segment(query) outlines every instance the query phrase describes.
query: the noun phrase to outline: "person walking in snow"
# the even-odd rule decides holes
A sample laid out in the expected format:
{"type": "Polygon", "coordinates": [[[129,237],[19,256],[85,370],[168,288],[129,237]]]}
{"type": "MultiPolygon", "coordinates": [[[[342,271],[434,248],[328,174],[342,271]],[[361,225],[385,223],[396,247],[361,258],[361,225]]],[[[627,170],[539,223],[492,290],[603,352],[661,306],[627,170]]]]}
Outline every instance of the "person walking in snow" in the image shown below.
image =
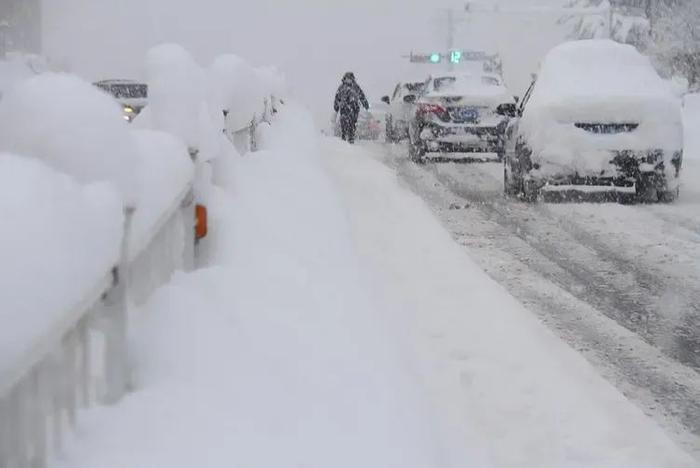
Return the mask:
{"type": "Polygon", "coordinates": [[[342,139],[350,143],[354,143],[357,122],[359,115],[361,104],[367,111],[369,108],[369,104],[363,91],[357,83],[353,73],[349,72],[343,76],[342,82],[335,96],[334,109],[336,113],[339,113],[342,139]]]}

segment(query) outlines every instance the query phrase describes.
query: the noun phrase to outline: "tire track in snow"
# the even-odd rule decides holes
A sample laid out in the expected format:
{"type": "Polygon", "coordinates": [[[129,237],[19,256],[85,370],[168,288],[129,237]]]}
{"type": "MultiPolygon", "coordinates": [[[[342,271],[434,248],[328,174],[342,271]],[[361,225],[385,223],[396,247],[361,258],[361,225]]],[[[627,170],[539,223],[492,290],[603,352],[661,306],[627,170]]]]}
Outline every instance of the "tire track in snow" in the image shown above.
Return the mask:
{"type": "Polygon", "coordinates": [[[624,308],[643,309],[647,315],[654,305],[648,291],[660,291],[655,273],[616,252],[593,235],[567,224],[567,220],[541,205],[527,205],[504,199],[498,182],[492,174],[476,172],[468,182],[477,182],[473,188],[453,178],[467,166],[418,166],[406,161],[403,155],[388,155],[384,148],[382,158],[412,190],[427,201],[459,242],[470,248],[472,255],[491,275],[545,322],[563,339],[580,352],[610,381],[664,427],[682,445],[700,460],[700,373],[660,352],[651,339],[640,339],[645,333],[654,339],[648,325],[659,325],[651,321],[640,320],[620,323],[620,318],[629,317],[624,308]],[[583,251],[594,261],[590,264],[574,261],[583,251]],[[531,227],[543,221],[553,234],[531,227]],[[552,237],[563,243],[553,250],[552,237]]]}

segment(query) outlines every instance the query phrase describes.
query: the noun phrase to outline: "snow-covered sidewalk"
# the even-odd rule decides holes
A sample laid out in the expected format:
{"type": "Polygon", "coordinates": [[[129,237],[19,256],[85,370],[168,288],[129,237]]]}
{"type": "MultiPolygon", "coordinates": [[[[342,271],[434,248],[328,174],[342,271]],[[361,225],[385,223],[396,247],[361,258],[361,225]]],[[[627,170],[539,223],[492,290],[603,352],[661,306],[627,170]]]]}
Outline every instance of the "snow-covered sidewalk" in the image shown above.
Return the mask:
{"type": "Polygon", "coordinates": [[[219,167],[228,186],[214,194],[210,256],[215,263],[205,269],[176,278],[137,313],[133,334],[136,389],[119,406],[92,411],[58,466],[95,468],[184,467],[324,468],[533,467],[690,467],[696,465],[651,422],[487,276],[447,234],[420,199],[400,187],[393,173],[359,149],[333,140],[319,140],[306,111],[289,105],[262,139],[266,150],[219,167]]]}

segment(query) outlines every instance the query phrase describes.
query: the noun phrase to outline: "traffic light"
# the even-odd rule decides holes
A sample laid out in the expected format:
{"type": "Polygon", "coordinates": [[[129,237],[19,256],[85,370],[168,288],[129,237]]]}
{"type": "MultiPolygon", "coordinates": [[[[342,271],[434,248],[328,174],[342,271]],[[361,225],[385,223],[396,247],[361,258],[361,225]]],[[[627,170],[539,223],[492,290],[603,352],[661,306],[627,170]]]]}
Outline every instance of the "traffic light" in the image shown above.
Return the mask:
{"type": "Polygon", "coordinates": [[[461,62],[462,58],[462,51],[458,51],[454,50],[456,51],[452,51],[450,55],[450,59],[451,63],[455,64],[459,64],[461,62]]]}
{"type": "Polygon", "coordinates": [[[437,53],[433,53],[430,57],[430,62],[436,64],[440,62],[441,60],[441,54],[437,53]]]}

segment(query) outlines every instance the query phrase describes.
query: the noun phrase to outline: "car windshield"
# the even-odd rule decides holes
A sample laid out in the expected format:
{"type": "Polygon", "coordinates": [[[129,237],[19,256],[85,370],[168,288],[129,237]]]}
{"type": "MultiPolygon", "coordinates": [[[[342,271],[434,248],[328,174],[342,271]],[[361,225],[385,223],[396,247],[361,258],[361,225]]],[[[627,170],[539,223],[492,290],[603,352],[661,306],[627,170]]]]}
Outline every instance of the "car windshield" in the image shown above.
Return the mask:
{"type": "Polygon", "coordinates": [[[411,83],[405,84],[405,88],[410,92],[415,93],[422,91],[425,86],[425,84],[421,82],[416,82],[418,83],[411,83]]]}

